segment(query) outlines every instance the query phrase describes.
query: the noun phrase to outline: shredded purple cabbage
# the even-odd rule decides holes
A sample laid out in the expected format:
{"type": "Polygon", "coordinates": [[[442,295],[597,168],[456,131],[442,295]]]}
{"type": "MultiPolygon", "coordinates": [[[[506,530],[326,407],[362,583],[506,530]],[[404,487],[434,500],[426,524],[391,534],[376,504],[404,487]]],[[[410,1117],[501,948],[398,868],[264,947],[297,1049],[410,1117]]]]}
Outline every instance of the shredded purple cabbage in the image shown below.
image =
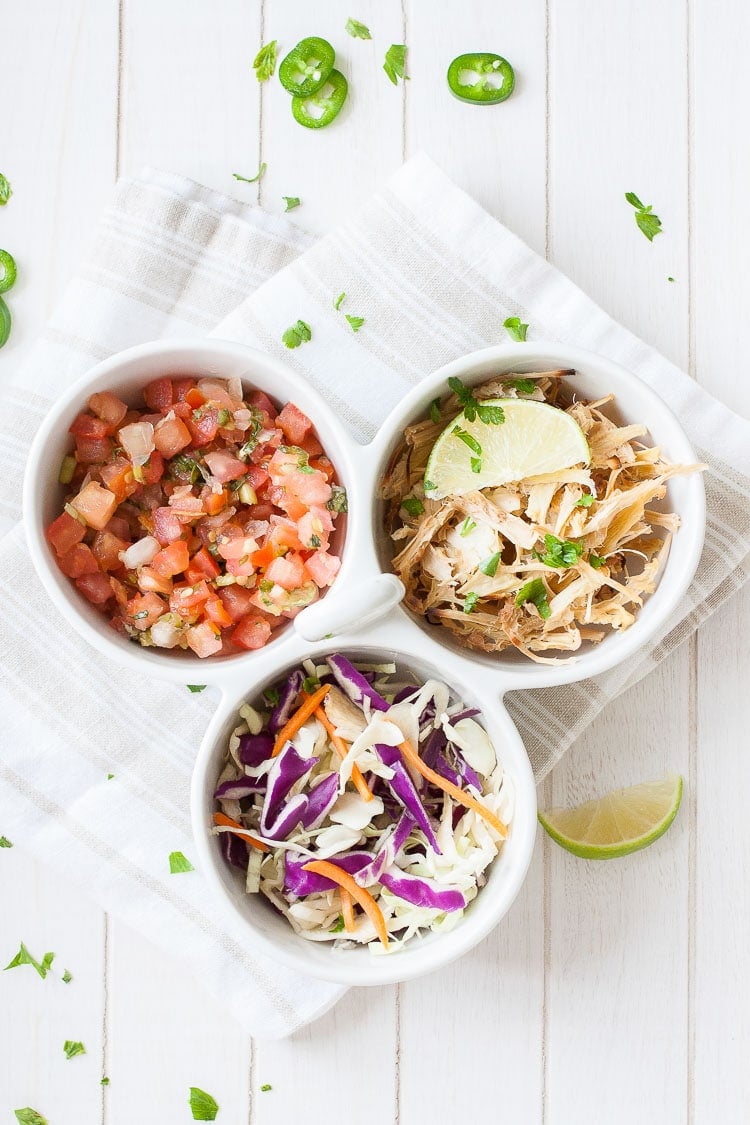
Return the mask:
{"type": "Polygon", "coordinates": [[[432,826],[398,748],[376,743],[375,750],[382,763],[394,770],[394,776],[387,781],[395,796],[408,811],[425,834],[431,847],[438,854],[442,854],[432,826]]]}
{"type": "Polygon", "coordinates": [[[301,822],[308,808],[309,799],[307,795],[299,793],[285,804],[283,804],[294,784],[308,773],[319,761],[317,757],[301,758],[292,743],[288,743],[274,761],[268,776],[268,785],[260,819],[261,834],[270,839],[284,839],[297,824],[301,822]]]}
{"type": "Polygon", "coordinates": [[[304,679],[303,672],[296,668],[289,676],[284,686],[280,691],[279,700],[272,710],[268,723],[268,729],[273,734],[277,734],[290,718],[303,685],[304,679]]]}
{"type": "Polygon", "coordinates": [[[371,687],[364,675],[360,672],[344,657],[339,654],[334,654],[326,658],[327,662],[336,681],[344,693],[356,704],[361,706],[367,698],[375,710],[388,711],[389,703],[371,687]]]}
{"type": "Polygon", "coordinates": [[[254,768],[271,757],[274,745],[274,738],[269,732],[262,732],[258,734],[246,733],[240,736],[240,742],[238,752],[239,759],[244,765],[254,768]]]}
{"type": "Polygon", "coordinates": [[[431,881],[410,875],[394,867],[380,875],[380,884],[398,897],[414,905],[449,912],[463,909],[466,904],[463,895],[457,890],[440,887],[431,881]]]}

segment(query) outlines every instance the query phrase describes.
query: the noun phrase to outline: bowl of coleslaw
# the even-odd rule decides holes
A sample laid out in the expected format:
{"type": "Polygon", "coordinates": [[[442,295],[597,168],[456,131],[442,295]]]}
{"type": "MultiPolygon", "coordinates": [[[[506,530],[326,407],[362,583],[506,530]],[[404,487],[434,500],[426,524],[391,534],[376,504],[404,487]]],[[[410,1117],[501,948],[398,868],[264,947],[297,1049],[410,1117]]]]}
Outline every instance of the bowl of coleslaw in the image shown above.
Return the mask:
{"type": "Polygon", "coordinates": [[[290,662],[269,672],[252,687],[226,693],[202,744],[192,780],[192,816],[201,867],[218,896],[243,921],[248,943],[300,971],[346,984],[373,985],[406,979],[429,972],[464,954],[490,931],[510,907],[523,882],[533,849],[536,829],[535,787],[526,753],[489,676],[477,683],[460,657],[427,651],[405,621],[402,626],[375,624],[365,642],[333,649],[330,642],[311,646],[301,641],[290,662]]]}

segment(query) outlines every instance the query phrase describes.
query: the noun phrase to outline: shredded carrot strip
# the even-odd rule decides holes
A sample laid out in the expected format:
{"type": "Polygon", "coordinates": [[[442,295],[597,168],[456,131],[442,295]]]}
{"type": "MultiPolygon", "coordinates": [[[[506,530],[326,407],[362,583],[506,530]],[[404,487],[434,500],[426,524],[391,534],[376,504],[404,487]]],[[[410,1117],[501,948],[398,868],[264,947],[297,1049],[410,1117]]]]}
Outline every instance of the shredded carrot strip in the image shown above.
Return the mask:
{"type": "Polygon", "coordinates": [[[399,748],[410,765],[425,778],[450,795],[459,803],[468,808],[473,810],[489,823],[504,839],[507,835],[507,826],[493,813],[480,802],[440,775],[424,764],[417,752],[407,740],[400,744],[399,748]]]}
{"type": "Polygon", "coordinates": [[[279,732],[275,741],[272,757],[278,756],[286,742],[298,731],[324,699],[330,689],[330,685],[325,684],[320,687],[310,695],[306,697],[301,705],[279,732]]]}
{"type": "Polygon", "coordinates": [[[384,918],[378,904],[369,892],[357,884],[350,874],[334,864],[325,860],[314,860],[304,865],[303,870],[316,873],[329,879],[348,892],[351,896],[362,908],[372,922],[379,938],[384,947],[388,948],[389,940],[384,918]]]}
{"type": "Polygon", "coordinates": [[[247,834],[248,830],[243,825],[224,814],[220,812],[216,812],[213,817],[214,823],[217,825],[234,829],[234,834],[238,836],[247,843],[258,850],[265,852],[270,850],[268,846],[263,842],[247,834]]]}
{"type": "MultiPolygon", "coordinates": [[[[317,707],[314,713],[326,730],[339,757],[343,760],[349,749],[344,741],[336,734],[335,729],[322,707],[317,707]]],[[[358,791],[365,801],[372,801],[372,794],[358,766],[355,764],[352,769],[351,778],[358,791]]]]}
{"type": "Polygon", "coordinates": [[[345,930],[350,933],[354,931],[355,927],[355,921],[352,896],[346,888],[342,887],[340,892],[342,907],[342,912],[345,930]]]}

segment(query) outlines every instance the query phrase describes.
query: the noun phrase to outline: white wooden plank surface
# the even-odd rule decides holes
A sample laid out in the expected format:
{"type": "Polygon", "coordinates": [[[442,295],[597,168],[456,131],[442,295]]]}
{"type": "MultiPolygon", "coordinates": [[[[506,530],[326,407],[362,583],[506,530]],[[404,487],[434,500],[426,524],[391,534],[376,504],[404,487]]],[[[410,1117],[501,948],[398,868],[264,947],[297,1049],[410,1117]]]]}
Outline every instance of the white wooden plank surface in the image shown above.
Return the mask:
{"type": "MultiPolygon", "coordinates": [[[[325,231],[407,156],[420,148],[538,250],[544,251],[619,319],[681,363],[736,409],[750,413],[750,393],[737,365],[735,330],[746,310],[747,151],[734,132],[733,107],[743,104],[747,13],[737,0],[665,0],[661,5],[466,2],[439,8],[425,0],[331,1],[315,13],[300,0],[225,0],[217,7],[190,0],[70,0],[53,10],[41,0],[27,0],[2,14],[13,93],[0,122],[0,165],[17,192],[0,217],[0,243],[16,252],[22,272],[12,295],[15,334],[0,355],[0,377],[9,374],[74,267],[119,169],[157,163],[280,212],[283,193],[301,196],[298,222],[325,231]],[[315,134],[296,128],[278,83],[259,89],[249,65],[262,39],[278,38],[281,55],[309,32],[329,37],[352,84],[351,103],[336,128],[315,134]],[[442,85],[447,62],[460,51],[488,48],[507,54],[518,68],[518,92],[497,110],[461,106],[442,85]],[[633,189],[662,215],[665,232],[650,246],[638,232],[622,194],[633,189]],[[409,83],[394,89],[380,68],[388,44],[407,41],[409,83]],[[342,28],[349,14],[369,24],[374,41],[351,40],[342,28]],[[269,168],[259,188],[234,183],[231,172],[253,175],[262,159],[269,168]]],[[[706,625],[699,640],[605,713],[545,785],[545,800],[575,801],[612,786],[679,768],[689,781],[685,805],[671,834],[649,851],[616,864],[586,865],[540,840],[525,891],[498,931],[457,967],[402,988],[353,992],[327,1016],[283,1043],[250,1042],[175,958],[168,959],[15,849],[0,851],[0,952],[9,960],[23,939],[37,955],[51,947],[75,975],[69,986],[25,968],[0,976],[0,1038],[0,1115],[30,1103],[56,1124],[188,1121],[187,1086],[201,1084],[221,1102],[221,1121],[328,1123],[331,1103],[309,1093],[325,1088],[363,1124],[465,1118],[489,1111],[525,1125],[566,1125],[581,1121],[744,1122],[750,1115],[746,1061],[750,1044],[748,859],[744,836],[750,597],[745,594],[706,625]],[[88,1055],[68,1062],[61,1050],[65,1038],[83,1039],[88,1055]],[[104,1091],[98,1084],[104,1066],[113,1081],[104,1091]]]]}

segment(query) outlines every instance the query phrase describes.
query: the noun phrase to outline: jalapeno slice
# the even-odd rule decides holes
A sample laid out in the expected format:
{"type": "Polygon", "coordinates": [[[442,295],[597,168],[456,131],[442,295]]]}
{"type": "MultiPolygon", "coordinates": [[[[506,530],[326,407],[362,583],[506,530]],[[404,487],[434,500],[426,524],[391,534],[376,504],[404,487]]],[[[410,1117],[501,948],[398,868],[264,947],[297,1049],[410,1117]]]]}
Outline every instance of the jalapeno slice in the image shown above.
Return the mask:
{"type": "Polygon", "coordinates": [[[490,105],[499,103],[507,99],[513,91],[515,83],[515,75],[511,64],[504,58],[495,53],[470,53],[459,55],[451,62],[447,72],[447,81],[452,93],[460,100],[474,104],[490,105]]]}
{"type": "Polygon", "coordinates": [[[0,296],[0,349],[5,344],[10,334],[11,326],[11,314],[4,300],[0,296]]]}
{"type": "Polygon", "coordinates": [[[285,57],[279,65],[279,79],[285,89],[296,96],[307,97],[313,94],[321,88],[333,70],[335,58],[335,50],[329,42],[319,37],[309,37],[301,40],[285,57]]]}
{"type": "Polygon", "coordinates": [[[0,249],[0,269],[2,272],[0,275],[0,294],[4,293],[11,289],[15,282],[17,273],[15,260],[7,251],[0,249]]]}
{"type": "Polygon", "coordinates": [[[318,129],[329,125],[338,115],[347,97],[348,83],[343,74],[334,68],[320,89],[310,96],[296,96],[292,98],[292,113],[297,122],[307,128],[318,129]]]}

